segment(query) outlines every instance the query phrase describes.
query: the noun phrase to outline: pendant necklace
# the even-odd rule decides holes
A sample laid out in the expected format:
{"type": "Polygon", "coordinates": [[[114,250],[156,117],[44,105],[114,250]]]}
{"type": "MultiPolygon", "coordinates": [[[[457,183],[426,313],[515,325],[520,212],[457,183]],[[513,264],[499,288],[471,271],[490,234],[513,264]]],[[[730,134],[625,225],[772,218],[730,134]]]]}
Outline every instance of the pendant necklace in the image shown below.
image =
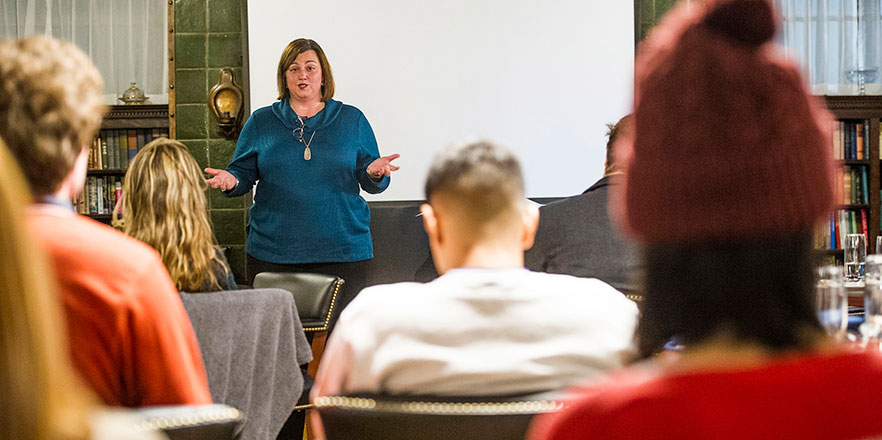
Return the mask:
{"type": "Polygon", "coordinates": [[[311,157],[311,151],[309,147],[315,134],[315,130],[310,137],[309,141],[304,141],[302,137],[298,140],[305,145],[305,149],[303,155],[304,160],[310,161],[311,157]]]}
{"type": "Polygon", "coordinates": [[[304,160],[309,161],[311,158],[311,151],[309,147],[314,137],[316,130],[314,130],[308,141],[304,141],[303,137],[305,130],[305,123],[302,117],[298,116],[297,117],[300,127],[296,129],[292,132],[299,142],[305,145],[305,149],[303,155],[304,160]]]}

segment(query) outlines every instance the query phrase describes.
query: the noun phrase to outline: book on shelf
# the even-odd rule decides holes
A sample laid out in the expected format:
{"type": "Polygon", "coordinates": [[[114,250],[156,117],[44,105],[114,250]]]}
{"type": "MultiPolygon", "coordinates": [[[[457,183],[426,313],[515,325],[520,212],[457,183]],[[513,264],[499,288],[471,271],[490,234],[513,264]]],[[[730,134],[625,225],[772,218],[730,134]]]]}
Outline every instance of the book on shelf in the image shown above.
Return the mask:
{"type": "Polygon", "coordinates": [[[127,147],[125,142],[125,137],[119,135],[123,130],[113,130],[114,145],[117,151],[117,155],[119,159],[119,163],[120,169],[127,169],[128,165],[128,156],[127,147]]]}
{"type": "Polygon", "coordinates": [[[857,211],[848,211],[848,218],[850,225],[848,229],[848,234],[856,234],[861,232],[860,222],[858,219],[859,216],[857,211]]]}
{"type": "Polygon", "coordinates": [[[121,198],[122,192],[122,182],[118,180],[116,180],[114,185],[115,189],[114,194],[114,205],[115,207],[117,201],[121,198]]]}
{"type": "Polygon", "coordinates": [[[841,236],[840,227],[842,215],[841,216],[841,211],[837,211],[836,215],[837,214],[832,222],[833,228],[833,234],[832,241],[833,249],[841,249],[841,236]]]}
{"type": "Polygon", "coordinates": [[[856,151],[857,151],[856,127],[856,123],[850,122],[848,126],[849,134],[849,145],[851,149],[851,156],[852,160],[857,159],[857,155],[856,151]]]}
{"type": "Polygon", "coordinates": [[[858,122],[855,127],[856,141],[856,159],[860,160],[864,160],[864,125],[862,122],[858,122]]]}
{"type": "Polygon", "coordinates": [[[87,194],[88,199],[87,200],[89,208],[88,213],[91,214],[98,214],[97,195],[97,185],[95,176],[90,176],[87,180],[87,184],[88,190],[87,194]]]}
{"type": "Polygon", "coordinates": [[[109,160],[107,156],[107,139],[105,131],[100,131],[98,139],[102,154],[102,162],[106,165],[102,168],[107,168],[108,165],[112,165],[112,160],[109,160]]]}
{"type": "Polygon", "coordinates": [[[869,198],[867,168],[866,166],[861,166],[861,180],[862,198],[860,203],[865,204],[869,204],[869,198]]]}
{"type": "Polygon", "coordinates": [[[126,169],[131,157],[128,148],[128,138],[126,130],[117,130],[117,137],[120,144],[121,155],[124,157],[123,161],[126,165],[126,169]]]}
{"type": "Polygon", "coordinates": [[[835,160],[843,160],[842,151],[842,142],[841,137],[842,133],[841,126],[841,121],[833,121],[833,131],[832,135],[833,141],[833,156],[835,160]]]}
{"type": "Polygon", "coordinates": [[[96,199],[97,209],[96,214],[103,214],[105,207],[105,198],[104,183],[105,183],[103,178],[96,178],[96,199]]]}
{"type": "Polygon", "coordinates": [[[867,213],[865,209],[861,209],[860,211],[861,223],[861,231],[867,239],[867,242],[869,242],[869,234],[867,218],[867,213]]]}
{"type": "Polygon", "coordinates": [[[112,169],[118,170],[123,168],[120,163],[120,158],[118,144],[118,140],[112,136],[108,138],[108,149],[109,153],[112,157],[112,169]]]}
{"type": "Polygon", "coordinates": [[[136,130],[128,130],[127,135],[128,149],[128,153],[129,163],[137,153],[138,150],[136,130]]]}
{"type": "Polygon", "coordinates": [[[843,167],[836,167],[835,172],[834,192],[835,190],[834,198],[839,204],[843,204],[844,198],[844,174],[843,167]]]}

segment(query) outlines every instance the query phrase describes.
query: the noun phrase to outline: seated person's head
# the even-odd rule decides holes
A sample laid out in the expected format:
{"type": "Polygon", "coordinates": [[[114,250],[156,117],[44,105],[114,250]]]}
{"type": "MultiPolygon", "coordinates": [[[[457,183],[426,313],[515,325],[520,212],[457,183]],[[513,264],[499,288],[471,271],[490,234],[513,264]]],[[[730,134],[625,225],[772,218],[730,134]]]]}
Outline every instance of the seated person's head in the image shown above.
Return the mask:
{"type": "Polygon", "coordinates": [[[98,71],[84,54],[72,44],[45,37],[31,37],[19,40],[0,40],[0,132],[20,166],[34,196],[41,197],[63,191],[62,197],[73,198],[83,187],[88,156],[88,147],[92,142],[101,122],[105,108],[102,102],[103,81],[98,71]]]}
{"type": "Polygon", "coordinates": [[[206,184],[196,161],[182,143],[164,138],[159,138],[145,145],[131,161],[123,187],[123,216],[125,233],[146,243],[158,251],[178,290],[192,292],[208,290],[218,290],[219,284],[212,262],[219,258],[216,243],[207,214],[206,184]]]}
{"type": "Polygon", "coordinates": [[[518,267],[523,265],[523,251],[532,246],[538,220],[538,209],[524,198],[524,183],[520,165],[512,152],[491,142],[481,141],[443,151],[437,155],[430,169],[425,188],[427,203],[421,209],[433,256],[439,273],[461,266],[504,267],[518,267]]]}
{"type": "Polygon", "coordinates": [[[29,201],[29,192],[15,163],[2,141],[0,141],[0,242],[0,256],[3,260],[0,271],[0,375],[0,439],[85,438],[88,412],[92,404],[87,390],[80,386],[71,367],[61,316],[61,309],[56,293],[51,270],[37,246],[30,241],[24,222],[25,206],[29,201]]]}
{"type": "Polygon", "coordinates": [[[673,336],[680,336],[688,346],[719,340],[753,345],[773,352],[809,348],[823,335],[812,304],[813,269],[811,248],[813,228],[826,217],[834,202],[829,115],[807,93],[797,68],[783,59],[767,44],[774,34],[775,23],[770,4],[765,0],[715,2],[706,7],[681,7],[665,19],[664,24],[643,43],[636,67],[634,142],[619,144],[625,166],[623,184],[611,190],[611,210],[634,239],[646,245],[645,299],[638,331],[639,349],[645,357],[659,350],[673,336]]]}
{"type": "Polygon", "coordinates": [[[633,114],[628,114],[614,124],[608,124],[608,133],[607,131],[608,141],[606,147],[606,158],[604,170],[604,176],[607,176],[620,173],[621,171],[620,161],[616,156],[616,152],[615,147],[618,142],[633,142],[634,128],[634,119],[633,114]]]}

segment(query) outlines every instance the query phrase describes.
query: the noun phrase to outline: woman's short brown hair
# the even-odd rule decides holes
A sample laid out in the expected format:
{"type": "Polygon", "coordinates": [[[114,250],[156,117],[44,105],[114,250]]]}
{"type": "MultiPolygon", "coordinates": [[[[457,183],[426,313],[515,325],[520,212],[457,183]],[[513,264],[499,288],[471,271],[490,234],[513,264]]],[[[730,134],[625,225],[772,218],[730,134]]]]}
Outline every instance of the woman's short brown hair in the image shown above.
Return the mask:
{"type": "Polygon", "coordinates": [[[36,36],[23,39],[0,40],[0,134],[17,160],[34,196],[42,196],[54,193],[73,167],[78,156],[93,140],[102,120],[106,107],[103,103],[103,81],[97,69],[83,52],[72,44],[43,36],[36,36]]]}
{"type": "Polygon", "coordinates": [[[333,98],[335,90],[335,86],[333,76],[330,65],[324,52],[317,42],[310,39],[301,38],[294,40],[288,44],[282,53],[278,67],[277,74],[277,78],[279,93],[278,99],[287,99],[290,95],[287,87],[286,72],[288,68],[300,54],[311,50],[315,52],[319,61],[322,72],[321,101],[326,101],[333,98]]]}

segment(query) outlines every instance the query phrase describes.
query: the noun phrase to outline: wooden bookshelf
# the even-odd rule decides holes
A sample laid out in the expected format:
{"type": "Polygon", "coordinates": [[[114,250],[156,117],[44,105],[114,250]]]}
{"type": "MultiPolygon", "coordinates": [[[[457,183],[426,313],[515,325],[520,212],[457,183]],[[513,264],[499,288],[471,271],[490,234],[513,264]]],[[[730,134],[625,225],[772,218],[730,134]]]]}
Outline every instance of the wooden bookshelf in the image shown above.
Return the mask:
{"type": "Polygon", "coordinates": [[[85,187],[82,193],[75,202],[75,207],[79,213],[105,223],[111,223],[113,207],[117,199],[118,187],[122,184],[129,162],[141,147],[156,137],[169,135],[169,113],[167,105],[120,105],[110,107],[103,121],[98,135],[91,149],[85,187]]]}
{"type": "MultiPolygon", "coordinates": [[[[842,168],[844,175],[846,170],[857,170],[859,185],[863,185],[864,173],[865,173],[867,192],[858,191],[866,195],[865,200],[848,200],[848,195],[843,196],[845,200],[838,200],[837,211],[854,212],[856,216],[862,211],[866,212],[868,253],[875,253],[875,238],[880,235],[880,220],[882,216],[880,209],[880,190],[882,186],[880,179],[880,124],[882,117],[882,96],[825,96],[824,99],[827,106],[839,123],[837,127],[842,130],[849,130],[855,134],[863,128],[863,142],[865,146],[865,154],[860,158],[835,153],[835,149],[843,143],[844,139],[836,140],[830,150],[842,168]],[[862,124],[859,129],[857,124],[862,124]]],[[[836,264],[841,264],[842,252],[841,248],[831,249],[827,245],[828,249],[819,249],[819,255],[828,260],[833,257],[836,264]]],[[[845,192],[845,184],[840,180],[841,190],[845,192]]],[[[862,229],[862,220],[858,219],[859,228],[862,229]]]]}

